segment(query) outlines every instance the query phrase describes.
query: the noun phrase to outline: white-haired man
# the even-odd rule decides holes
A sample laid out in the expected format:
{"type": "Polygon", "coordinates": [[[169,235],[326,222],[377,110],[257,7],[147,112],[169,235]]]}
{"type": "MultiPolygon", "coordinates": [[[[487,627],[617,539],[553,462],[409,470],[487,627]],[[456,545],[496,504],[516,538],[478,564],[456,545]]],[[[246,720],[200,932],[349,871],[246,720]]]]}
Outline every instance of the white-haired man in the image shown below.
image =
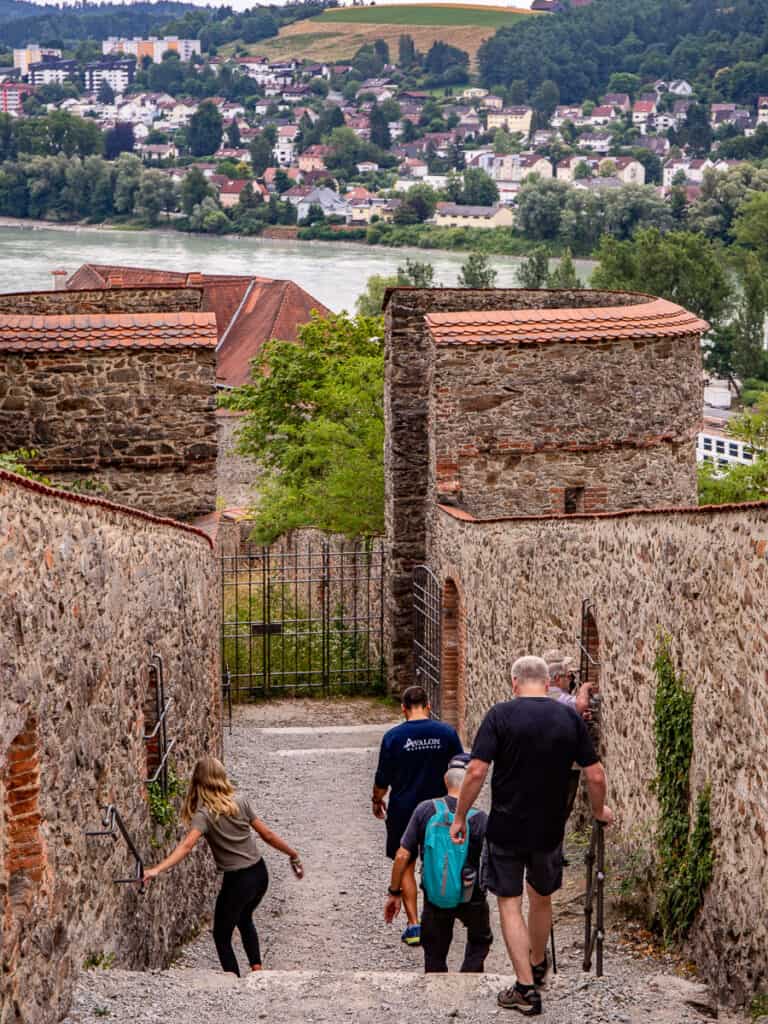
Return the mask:
{"type": "Polygon", "coordinates": [[[588,682],[582,683],[574,693],[569,693],[569,686],[572,660],[558,651],[549,651],[544,656],[544,660],[547,664],[549,676],[549,696],[554,699],[571,707],[583,717],[589,713],[592,684],[588,682]]]}
{"type": "Polygon", "coordinates": [[[491,809],[486,835],[487,845],[483,879],[488,889],[497,896],[504,939],[516,973],[516,985],[498,994],[499,1005],[531,1016],[541,1014],[541,998],[537,989],[544,984],[548,968],[546,945],[552,922],[551,896],[562,885],[562,850],[570,768],[574,761],[583,768],[594,818],[610,825],[613,814],[605,804],[606,778],[582,718],[571,708],[548,697],[549,673],[545,660],[530,655],[517,660],[512,667],[512,689],[516,699],[496,704],[486,715],[475,738],[470,763],[466,771],[451,832],[456,842],[462,842],[467,829],[467,814],[477,798],[492,762],[491,809]],[[522,914],[522,892],[525,879],[530,907],[527,925],[522,914]]]}

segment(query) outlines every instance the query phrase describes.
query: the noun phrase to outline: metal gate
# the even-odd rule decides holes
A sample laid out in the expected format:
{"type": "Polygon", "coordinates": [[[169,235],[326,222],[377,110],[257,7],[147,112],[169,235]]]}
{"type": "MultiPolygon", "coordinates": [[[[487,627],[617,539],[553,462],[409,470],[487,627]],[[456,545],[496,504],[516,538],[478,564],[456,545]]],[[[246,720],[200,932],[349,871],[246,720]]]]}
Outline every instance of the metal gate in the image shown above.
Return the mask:
{"type": "Polygon", "coordinates": [[[250,545],[241,553],[221,557],[222,637],[222,675],[226,696],[236,699],[308,693],[376,692],[384,689],[383,630],[383,578],[384,556],[381,541],[368,541],[318,544],[279,549],[250,545]]]}
{"type": "Polygon", "coordinates": [[[426,690],[434,717],[439,718],[441,713],[441,597],[439,582],[428,566],[420,565],[415,567],[413,574],[414,626],[414,665],[416,682],[426,690]]]}

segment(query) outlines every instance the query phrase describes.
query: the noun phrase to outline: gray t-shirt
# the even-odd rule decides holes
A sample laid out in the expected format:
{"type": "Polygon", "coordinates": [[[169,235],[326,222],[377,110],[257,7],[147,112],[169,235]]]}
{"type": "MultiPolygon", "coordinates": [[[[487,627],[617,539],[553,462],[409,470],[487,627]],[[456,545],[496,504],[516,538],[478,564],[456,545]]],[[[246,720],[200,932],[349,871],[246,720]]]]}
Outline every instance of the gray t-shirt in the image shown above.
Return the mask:
{"type": "Polygon", "coordinates": [[[233,871],[249,867],[259,862],[262,856],[257,836],[250,823],[256,817],[247,798],[237,793],[234,800],[240,811],[240,816],[213,815],[207,808],[201,805],[191,818],[191,827],[199,831],[204,835],[213,855],[218,871],[233,871]]]}

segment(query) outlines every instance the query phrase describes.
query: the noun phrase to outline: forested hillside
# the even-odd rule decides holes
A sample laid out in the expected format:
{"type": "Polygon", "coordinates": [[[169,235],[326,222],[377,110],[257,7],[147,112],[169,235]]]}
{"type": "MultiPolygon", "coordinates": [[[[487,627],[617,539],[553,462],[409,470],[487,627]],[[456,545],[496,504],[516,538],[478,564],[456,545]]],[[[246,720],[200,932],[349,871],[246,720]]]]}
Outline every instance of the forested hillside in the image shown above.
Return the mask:
{"type": "Polygon", "coordinates": [[[546,79],[557,83],[562,103],[577,103],[605,92],[612,75],[623,73],[639,76],[639,84],[661,78],[684,78],[696,85],[699,97],[753,103],[758,94],[768,93],[768,0],[734,0],[725,5],[719,0],[596,0],[589,6],[546,17],[531,19],[501,29],[481,46],[478,56],[482,79],[487,86],[526,82],[528,96],[546,79]]]}

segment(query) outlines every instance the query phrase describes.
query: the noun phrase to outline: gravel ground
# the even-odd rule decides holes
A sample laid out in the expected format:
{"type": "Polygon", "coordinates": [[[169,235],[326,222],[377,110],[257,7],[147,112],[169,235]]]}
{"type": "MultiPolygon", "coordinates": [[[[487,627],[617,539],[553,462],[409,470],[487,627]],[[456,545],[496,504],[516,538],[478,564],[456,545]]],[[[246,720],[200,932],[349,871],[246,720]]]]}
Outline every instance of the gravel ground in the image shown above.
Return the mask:
{"type": "MultiPolygon", "coordinates": [[[[254,918],[262,941],[265,972],[239,980],[221,974],[207,926],[167,972],[93,971],[83,975],[67,1024],[85,1024],[104,1019],[135,1024],[186,1024],[193,1012],[196,1024],[228,1024],[246,1016],[317,1023],[359,1018],[369,1024],[457,1019],[473,1024],[507,1015],[495,1005],[495,991],[513,982],[494,911],[494,932],[497,937],[486,964],[489,975],[424,979],[421,953],[399,943],[400,926],[385,926],[382,913],[390,866],[384,855],[384,828],[370,813],[370,791],[380,737],[396,719],[393,709],[375,701],[299,701],[236,709],[232,734],[226,738],[228,770],[264,820],[300,850],[307,875],[301,883],[293,877],[286,859],[269,848],[265,855],[272,883],[254,918]]],[[[583,867],[579,849],[573,848],[564,888],[555,900],[559,971],[546,990],[542,1021],[563,1024],[682,1024],[709,1019],[714,1009],[703,987],[663,970],[664,965],[620,948],[608,936],[604,979],[583,975],[581,966],[583,867]]],[[[460,960],[464,930],[458,925],[450,965],[455,970],[460,960]]],[[[720,1011],[720,1021],[737,1020],[720,1011]]]]}

